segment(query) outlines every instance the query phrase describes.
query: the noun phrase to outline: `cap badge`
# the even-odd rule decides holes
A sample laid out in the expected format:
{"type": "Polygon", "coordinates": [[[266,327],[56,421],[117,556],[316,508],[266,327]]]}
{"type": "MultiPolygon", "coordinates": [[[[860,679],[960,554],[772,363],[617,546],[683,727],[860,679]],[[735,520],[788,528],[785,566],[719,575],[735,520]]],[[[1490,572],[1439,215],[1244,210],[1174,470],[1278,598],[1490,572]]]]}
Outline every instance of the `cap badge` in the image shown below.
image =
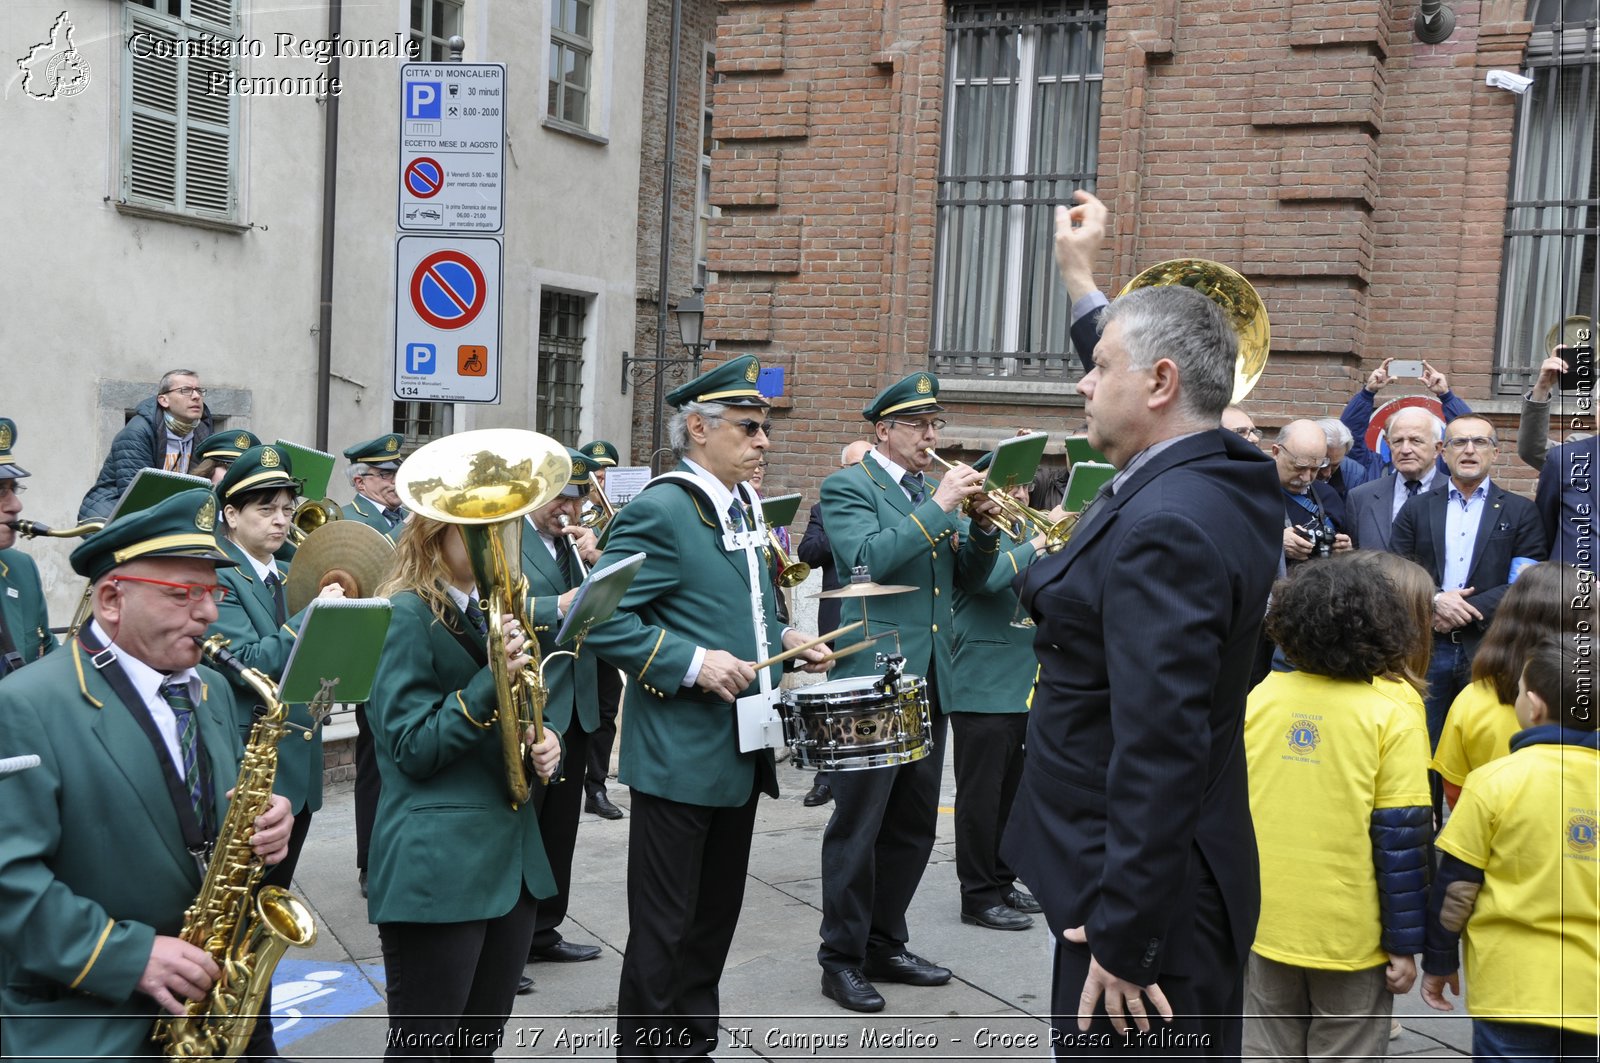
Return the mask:
{"type": "Polygon", "coordinates": [[[399,447],[399,441],[392,435],[386,439],[384,447],[385,452],[390,453],[394,453],[398,451],[399,447]]]}
{"type": "Polygon", "coordinates": [[[0,450],[9,450],[13,440],[13,433],[10,424],[0,423],[0,450]]]}
{"type": "Polygon", "coordinates": [[[216,521],[216,511],[217,505],[214,495],[208,495],[197,510],[195,517],[195,527],[202,532],[210,533],[214,532],[216,521]]]}
{"type": "Polygon", "coordinates": [[[925,375],[920,375],[917,380],[916,385],[916,393],[923,396],[932,392],[932,383],[930,378],[925,375]]]}
{"type": "Polygon", "coordinates": [[[277,452],[272,447],[263,448],[260,460],[261,467],[269,469],[277,468],[281,465],[281,460],[277,452]]]}
{"type": "Polygon", "coordinates": [[[759,364],[753,360],[749,365],[745,374],[745,378],[748,383],[754,383],[758,380],[759,374],[759,364]]]}
{"type": "Polygon", "coordinates": [[[247,449],[250,445],[250,438],[248,435],[241,433],[234,438],[234,446],[242,450],[247,449]]]}

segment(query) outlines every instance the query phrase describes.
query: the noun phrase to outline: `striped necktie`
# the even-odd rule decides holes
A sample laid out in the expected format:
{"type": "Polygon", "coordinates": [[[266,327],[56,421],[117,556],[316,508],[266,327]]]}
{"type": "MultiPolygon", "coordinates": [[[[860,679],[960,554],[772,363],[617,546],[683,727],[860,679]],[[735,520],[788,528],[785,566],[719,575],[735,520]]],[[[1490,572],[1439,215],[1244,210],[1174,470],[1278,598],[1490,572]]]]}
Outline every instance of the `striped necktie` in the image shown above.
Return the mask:
{"type": "Polygon", "coordinates": [[[736,497],[730,504],[728,511],[728,516],[731,529],[736,532],[744,530],[746,526],[743,507],[736,497]]]}
{"type": "Polygon", "coordinates": [[[194,703],[190,700],[188,682],[169,682],[162,687],[162,694],[173,712],[177,725],[184,783],[193,809],[203,828],[207,822],[205,793],[200,762],[201,749],[194,703]]]}
{"type": "Polygon", "coordinates": [[[900,482],[903,487],[908,493],[913,504],[920,505],[925,499],[925,480],[921,474],[908,472],[902,478],[900,482]]]}
{"type": "Polygon", "coordinates": [[[287,616],[283,585],[276,572],[276,570],[268,574],[263,581],[272,596],[276,623],[281,626],[286,622],[287,616]]]}
{"type": "Polygon", "coordinates": [[[476,599],[469,597],[465,612],[466,618],[479,635],[487,635],[487,623],[485,615],[476,599]]]}

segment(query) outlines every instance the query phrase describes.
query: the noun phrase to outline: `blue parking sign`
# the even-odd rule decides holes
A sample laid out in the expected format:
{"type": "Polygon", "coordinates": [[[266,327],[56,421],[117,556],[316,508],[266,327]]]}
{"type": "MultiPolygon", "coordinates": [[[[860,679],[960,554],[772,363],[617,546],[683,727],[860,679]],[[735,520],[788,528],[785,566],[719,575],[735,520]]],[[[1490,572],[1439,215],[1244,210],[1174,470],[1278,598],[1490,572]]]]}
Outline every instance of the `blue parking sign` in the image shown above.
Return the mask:
{"type": "Polygon", "coordinates": [[[437,360],[437,352],[435,344],[423,343],[408,343],[406,356],[407,372],[412,374],[431,375],[436,372],[437,360]]]}
{"type": "Polygon", "coordinates": [[[432,81],[415,81],[406,83],[405,111],[407,120],[439,120],[442,116],[442,102],[441,83],[432,81]]]}

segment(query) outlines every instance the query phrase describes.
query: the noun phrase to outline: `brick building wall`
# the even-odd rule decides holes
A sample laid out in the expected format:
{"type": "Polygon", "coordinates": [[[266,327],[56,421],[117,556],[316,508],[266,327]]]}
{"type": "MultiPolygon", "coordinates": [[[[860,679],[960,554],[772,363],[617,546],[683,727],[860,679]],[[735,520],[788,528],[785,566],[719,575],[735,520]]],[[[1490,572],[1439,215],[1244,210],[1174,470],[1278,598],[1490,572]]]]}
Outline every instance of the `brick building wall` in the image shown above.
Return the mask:
{"type": "MultiPolygon", "coordinates": [[[[697,199],[702,140],[702,90],[705,48],[714,43],[719,6],[716,0],[681,0],[680,55],[676,115],[676,154],[673,175],[667,330],[664,358],[688,357],[670,309],[693,290],[695,270],[697,199]]],[[[639,190],[639,221],[637,239],[637,313],[633,356],[652,360],[657,353],[664,171],[667,142],[667,107],[673,0],[648,0],[639,190]]],[[[633,401],[633,464],[649,463],[656,381],[645,379],[628,385],[633,401]]],[[[663,394],[685,378],[681,368],[664,378],[663,394]]]]}
{"type": "MultiPolygon", "coordinates": [[[[1470,404],[1493,415],[1503,440],[1499,478],[1531,495],[1533,475],[1515,459],[1516,391],[1492,378],[1505,204],[1517,96],[1484,86],[1488,69],[1518,69],[1529,31],[1524,0],[1453,0],[1459,27],[1442,46],[1421,45],[1410,30],[1416,4],[1391,0],[1143,0],[1108,3],[1098,161],[1098,191],[1115,215],[1108,288],[1162,259],[1197,255],[1230,264],[1250,278],[1268,304],[1273,358],[1246,407],[1269,430],[1293,417],[1335,415],[1381,357],[1428,358],[1470,404]]],[[[836,466],[839,447],[867,431],[858,411],[884,383],[928,364],[936,255],[935,205],[945,87],[945,0],[721,0],[712,199],[723,213],[712,233],[706,327],[721,352],[753,353],[787,371],[788,393],[777,412],[768,486],[816,494],[820,478],[836,466]]],[[[1021,425],[1061,434],[1083,431],[1074,372],[1050,380],[942,379],[949,420],[945,448],[976,453],[1021,425]]],[[[1417,382],[1401,382],[1382,398],[1423,391],[1417,382]]]]}

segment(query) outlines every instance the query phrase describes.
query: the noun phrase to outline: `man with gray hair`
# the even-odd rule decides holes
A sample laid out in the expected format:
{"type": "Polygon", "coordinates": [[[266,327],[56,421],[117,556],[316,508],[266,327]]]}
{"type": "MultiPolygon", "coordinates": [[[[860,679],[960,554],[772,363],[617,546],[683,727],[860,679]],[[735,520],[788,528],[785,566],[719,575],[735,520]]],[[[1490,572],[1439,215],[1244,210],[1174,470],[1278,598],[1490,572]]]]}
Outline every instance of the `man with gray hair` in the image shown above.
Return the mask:
{"type": "Polygon", "coordinates": [[[353,445],[343,452],[350,463],[346,474],[357,495],[351,503],[343,508],[343,518],[364,523],[384,534],[392,541],[397,541],[408,512],[401,504],[394,477],[400,465],[403,437],[396,433],[390,433],[353,445]]]}
{"type": "Polygon", "coordinates": [[[194,459],[194,444],[212,435],[212,419],[198,375],[194,370],[176,369],[163,374],[156,394],[140,403],[132,417],[113,440],[95,482],[82,501],[77,520],[106,519],[141,469],[151,468],[186,474],[194,459]]]}
{"type": "Polygon", "coordinates": [[[1319,482],[1325,484],[1337,493],[1341,506],[1350,489],[1366,481],[1370,478],[1364,466],[1348,456],[1353,444],[1353,437],[1348,427],[1337,418],[1329,417],[1316,420],[1317,425],[1322,428],[1327,438],[1328,456],[1329,465],[1318,478],[1319,482]]]}
{"type": "MultiPolygon", "coordinates": [[[[1278,567],[1283,502],[1270,458],[1219,423],[1232,391],[1237,341],[1224,313],[1202,294],[1178,285],[1141,289],[1119,298],[1105,314],[1091,369],[1077,387],[1086,400],[1089,440],[1120,472],[1083,512],[1065,549],[1037,560],[1017,581],[1021,603],[1037,625],[1038,676],[1029,720],[1023,776],[1002,843],[1002,859],[1033,888],[1056,940],[1052,997],[1052,1042],[1056,1055],[1240,1055],[1242,1036],[1242,977],[1260,906],[1257,863],[1240,732],[1268,594],[1278,567]]],[[[1093,290],[1094,258],[1106,235],[1108,212],[1098,199],[1080,190],[1073,208],[1056,208],[1056,257],[1069,293],[1078,304],[1093,290]]]]}
{"type": "Polygon", "coordinates": [[[1362,549],[1389,550],[1393,524],[1404,504],[1410,499],[1431,489],[1437,475],[1436,455],[1445,430],[1444,422],[1427,410],[1419,407],[1407,407],[1390,416],[1385,428],[1390,448],[1392,471],[1351,489],[1346,500],[1346,522],[1355,546],[1362,549]]]}

